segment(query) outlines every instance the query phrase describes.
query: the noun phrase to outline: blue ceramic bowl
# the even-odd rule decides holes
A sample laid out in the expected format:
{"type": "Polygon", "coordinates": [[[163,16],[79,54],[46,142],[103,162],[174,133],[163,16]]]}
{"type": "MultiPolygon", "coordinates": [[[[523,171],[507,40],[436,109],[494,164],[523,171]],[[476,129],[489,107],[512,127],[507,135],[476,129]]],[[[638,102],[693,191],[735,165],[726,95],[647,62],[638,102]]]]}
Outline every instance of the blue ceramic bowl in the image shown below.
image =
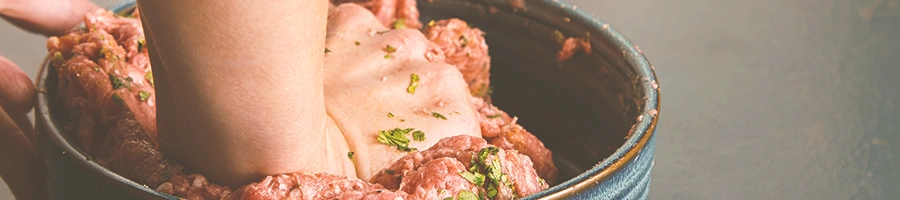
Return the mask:
{"type": "MultiPolygon", "coordinates": [[[[659,111],[659,88],[652,66],[637,47],[608,25],[566,3],[555,0],[525,0],[526,9],[513,9],[507,0],[418,0],[423,22],[433,19],[460,18],[485,31],[492,58],[492,83],[494,87],[493,101],[497,106],[520,118],[519,123],[538,136],[553,153],[560,175],[556,184],[547,190],[525,198],[530,199],[643,199],[647,197],[655,145],[654,133],[659,111]],[[557,40],[557,31],[568,37],[590,38],[594,54],[576,56],[562,63],[556,62],[556,54],[561,46],[557,40]]],[[[90,160],[60,132],[64,120],[55,99],[57,81],[54,70],[49,70],[46,59],[37,79],[37,86],[47,92],[37,94],[36,127],[42,138],[39,148],[46,168],[51,199],[178,199],[117,175],[90,160]]],[[[134,1],[127,1],[110,9],[120,12],[134,9],[134,1]]]]}

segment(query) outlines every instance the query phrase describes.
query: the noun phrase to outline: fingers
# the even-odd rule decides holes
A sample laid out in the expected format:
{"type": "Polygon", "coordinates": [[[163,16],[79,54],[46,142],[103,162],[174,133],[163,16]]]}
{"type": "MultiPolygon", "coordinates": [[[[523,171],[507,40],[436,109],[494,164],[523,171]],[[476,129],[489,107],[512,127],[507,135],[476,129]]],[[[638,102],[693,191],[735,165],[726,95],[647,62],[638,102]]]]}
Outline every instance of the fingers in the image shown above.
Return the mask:
{"type": "Polygon", "coordinates": [[[0,107],[0,177],[6,182],[16,199],[47,199],[43,182],[44,178],[41,175],[41,168],[38,164],[37,155],[32,146],[32,143],[26,139],[26,133],[22,131],[9,114],[0,107]]]}
{"type": "Polygon", "coordinates": [[[0,16],[14,24],[28,31],[46,35],[62,35],[69,29],[80,23],[83,17],[83,14],[97,8],[97,6],[89,0],[0,0],[0,16]]]}
{"type": "Polygon", "coordinates": [[[0,56],[0,81],[0,107],[2,107],[11,114],[24,114],[30,112],[33,103],[34,87],[29,78],[19,67],[4,57],[0,56]]]}

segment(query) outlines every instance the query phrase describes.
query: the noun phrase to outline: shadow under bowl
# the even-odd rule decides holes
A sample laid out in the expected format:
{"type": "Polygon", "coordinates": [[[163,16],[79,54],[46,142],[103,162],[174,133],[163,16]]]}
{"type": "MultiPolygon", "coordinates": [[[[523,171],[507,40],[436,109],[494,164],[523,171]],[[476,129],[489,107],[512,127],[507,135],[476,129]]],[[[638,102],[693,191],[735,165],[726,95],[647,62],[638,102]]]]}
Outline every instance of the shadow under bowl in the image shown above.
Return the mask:
{"type": "MultiPolygon", "coordinates": [[[[568,4],[554,0],[527,0],[525,9],[512,8],[507,0],[418,0],[422,21],[459,18],[484,31],[492,59],[493,102],[498,107],[519,118],[518,122],[541,139],[553,153],[555,162],[560,170],[558,183],[546,190],[524,199],[645,199],[648,193],[655,141],[654,133],[659,111],[659,88],[652,66],[640,51],[620,33],[606,24],[568,4]],[[556,62],[556,54],[561,47],[556,33],[569,37],[590,39],[594,54],[581,54],[561,63],[556,62]]],[[[85,154],[61,132],[66,119],[66,111],[59,108],[56,74],[45,58],[38,76],[37,85],[39,90],[36,107],[36,129],[41,138],[39,148],[45,168],[51,199],[179,199],[126,179],[102,167],[85,154]]],[[[134,0],[109,8],[118,12],[134,10],[134,0]]]]}

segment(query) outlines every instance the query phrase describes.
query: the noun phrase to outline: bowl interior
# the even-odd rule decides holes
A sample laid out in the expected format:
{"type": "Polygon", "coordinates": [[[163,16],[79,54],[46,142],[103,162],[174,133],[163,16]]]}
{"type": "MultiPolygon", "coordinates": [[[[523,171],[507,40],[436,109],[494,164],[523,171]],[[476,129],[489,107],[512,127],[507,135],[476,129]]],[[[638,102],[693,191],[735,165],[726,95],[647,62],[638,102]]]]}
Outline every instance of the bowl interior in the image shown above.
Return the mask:
{"type": "MultiPolygon", "coordinates": [[[[493,100],[498,107],[519,118],[519,123],[542,140],[547,147],[552,150],[556,164],[560,170],[557,184],[581,175],[618,151],[628,151],[623,149],[639,115],[645,112],[650,98],[657,98],[649,94],[644,84],[648,77],[655,80],[650,70],[642,69],[628,57],[628,51],[633,51],[632,47],[623,47],[618,34],[602,27],[595,21],[552,6],[566,5],[546,0],[528,6],[526,11],[512,9],[506,0],[455,1],[445,0],[418,0],[423,22],[451,18],[459,18],[484,31],[492,59],[492,70],[493,100]],[[560,64],[556,60],[556,54],[562,46],[557,39],[557,31],[568,37],[590,38],[594,53],[589,55],[580,54],[560,64]]],[[[57,82],[54,70],[45,70],[41,77],[46,77],[45,87],[52,128],[60,131],[67,120],[55,99],[57,82]]],[[[133,9],[133,1],[120,5],[118,9],[133,9]]],[[[139,185],[124,180],[124,185],[139,185]]],[[[64,138],[66,134],[49,131],[64,138]]]]}

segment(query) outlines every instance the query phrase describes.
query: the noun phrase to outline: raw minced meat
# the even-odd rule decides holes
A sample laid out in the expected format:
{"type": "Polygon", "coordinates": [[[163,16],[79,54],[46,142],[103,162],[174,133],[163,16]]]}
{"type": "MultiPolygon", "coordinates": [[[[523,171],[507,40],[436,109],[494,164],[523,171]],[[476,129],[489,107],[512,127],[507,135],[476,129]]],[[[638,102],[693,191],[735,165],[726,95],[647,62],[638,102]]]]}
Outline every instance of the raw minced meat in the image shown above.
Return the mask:
{"type": "MultiPolygon", "coordinates": [[[[515,123],[515,119],[493,106],[480,95],[464,102],[474,117],[484,138],[463,135],[444,138],[432,138],[436,143],[429,148],[407,154],[387,167],[397,172],[393,176],[381,171],[371,178],[372,183],[355,178],[319,173],[291,173],[269,176],[234,190],[209,182],[202,174],[185,174],[183,165],[159,152],[156,125],[155,92],[140,19],[120,16],[104,10],[98,10],[85,15],[85,29],[74,29],[62,37],[51,37],[47,43],[51,64],[56,70],[59,82],[58,94],[61,105],[70,117],[64,130],[94,161],[125,177],[163,192],[188,199],[270,199],[291,198],[314,199],[425,199],[450,197],[466,191],[480,193],[490,191],[490,184],[477,185],[459,174],[473,170],[472,154],[488,147],[499,149],[486,162],[499,161],[497,168],[504,173],[507,187],[498,188],[496,199],[506,199],[530,195],[548,187],[546,180],[551,181],[557,176],[550,153],[537,138],[515,123]]],[[[441,57],[431,62],[447,63],[456,67],[472,91],[483,91],[489,87],[489,73],[490,60],[482,32],[457,19],[437,21],[428,28],[427,37],[419,36],[431,50],[420,52],[441,57]]],[[[414,0],[376,0],[363,3],[384,25],[403,18],[408,28],[421,27],[414,0]]],[[[399,32],[384,35],[400,37],[412,33],[399,32]]],[[[408,52],[407,46],[397,47],[403,52],[408,52]]],[[[337,6],[331,10],[338,10],[346,6],[337,6]]],[[[428,55],[415,55],[420,57],[430,59],[428,55]]],[[[449,118],[459,116],[448,112],[449,118]]],[[[441,107],[446,102],[438,102],[441,107]]],[[[338,52],[331,56],[342,55],[338,52]]]]}

